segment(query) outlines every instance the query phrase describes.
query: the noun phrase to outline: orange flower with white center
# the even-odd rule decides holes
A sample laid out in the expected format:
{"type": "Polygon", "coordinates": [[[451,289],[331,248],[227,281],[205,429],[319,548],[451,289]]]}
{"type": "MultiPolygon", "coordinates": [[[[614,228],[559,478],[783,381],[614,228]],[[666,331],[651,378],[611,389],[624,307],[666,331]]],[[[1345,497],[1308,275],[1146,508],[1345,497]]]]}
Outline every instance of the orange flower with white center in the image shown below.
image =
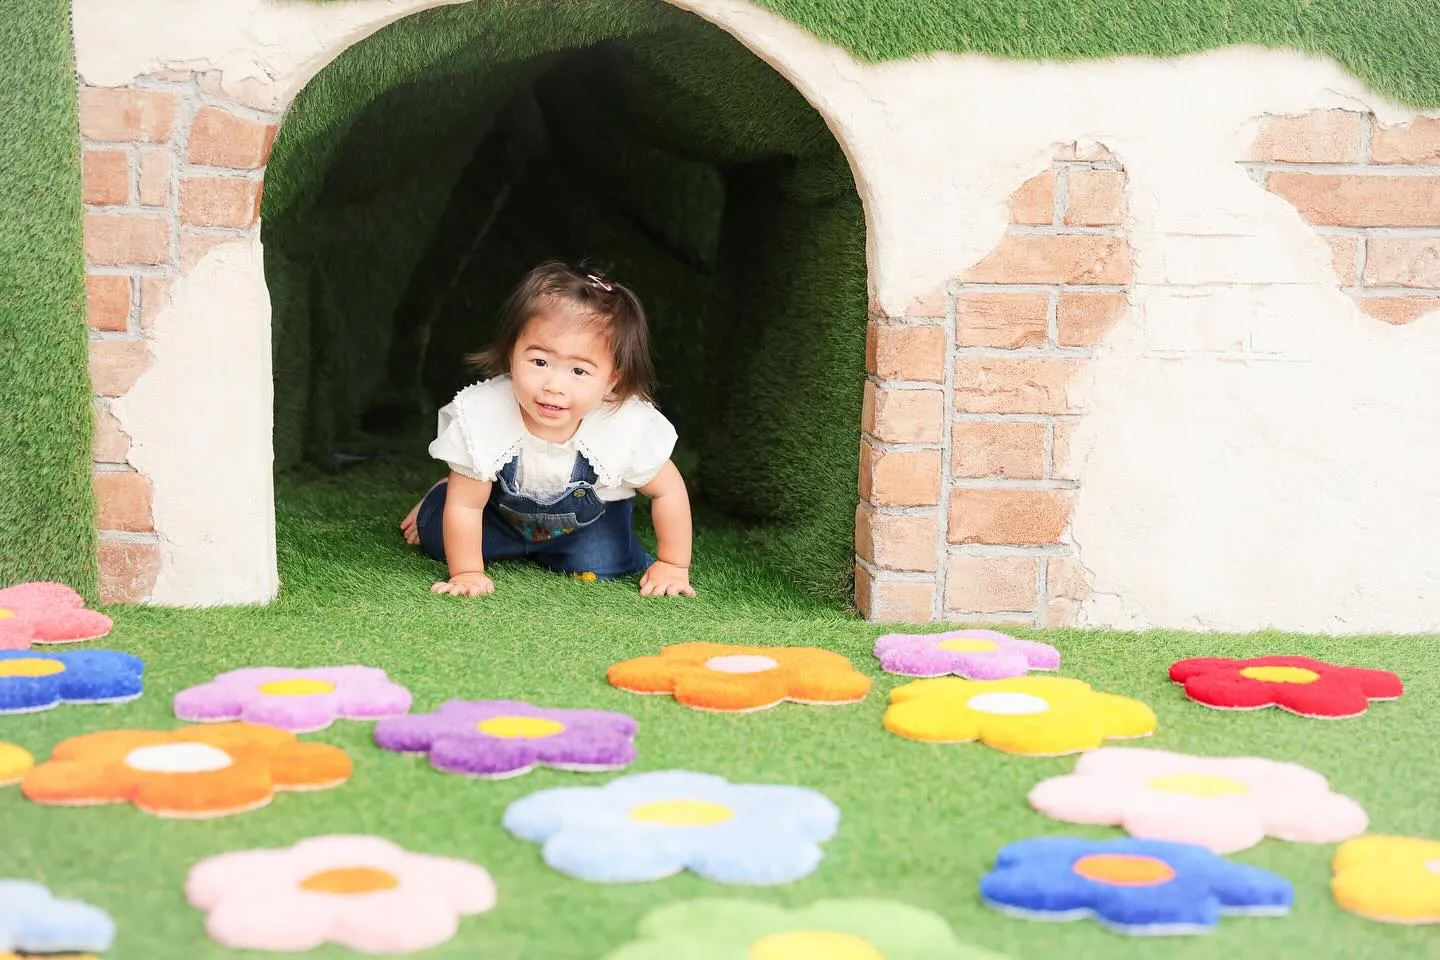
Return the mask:
{"type": "Polygon", "coordinates": [[[31,769],[20,783],[26,798],[44,805],[79,806],[132,802],[141,810],[162,817],[199,819],[217,817],[266,806],[278,790],[314,790],[337,786],[349,778],[353,764],[345,752],[330,745],[299,742],[293,733],[267,726],[244,723],[229,723],[169,731],[113,730],[71,738],[56,745],[49,760],[31,769]]]}
{"type": "Polygon", "coordinates": [[[696,709],[721,712],[743,712],[769,708],[787,700],[814,705],[850,704],[864,700],[872,682],[840,654],[813,647],[756,647],[697,642],[663,646],[659,655],[636,658],[612,665],[606,675],[611,685],[635,693],[673,695],[678,702],[696,709]]]}

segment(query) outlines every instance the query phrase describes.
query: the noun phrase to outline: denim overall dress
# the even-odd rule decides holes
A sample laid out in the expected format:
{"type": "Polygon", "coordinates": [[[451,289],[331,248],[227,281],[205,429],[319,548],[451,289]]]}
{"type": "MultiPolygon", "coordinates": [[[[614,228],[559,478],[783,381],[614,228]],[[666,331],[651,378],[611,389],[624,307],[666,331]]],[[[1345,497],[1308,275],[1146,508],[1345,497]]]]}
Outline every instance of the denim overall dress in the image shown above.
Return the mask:
{"type": "MultiPolygon", "coordinates": [[[[554,572],[579,575],[593,574],[596,579],[616,579],[644,571],[653,562],[632,531],[633,499],[605,502],[596,493],[597,475],[587,458],[577,454],[569,482],[561,492],[544,501],[520,492],[516,486],[518,455],[506,463],[497,474],[484,514],[482,550],[484,562],[524,559],[539,563],[554,572]]],[[[449,481],[435,486],[423,500],[416,519],[422,552],[444,563],[443,515],[449,481]]]]}

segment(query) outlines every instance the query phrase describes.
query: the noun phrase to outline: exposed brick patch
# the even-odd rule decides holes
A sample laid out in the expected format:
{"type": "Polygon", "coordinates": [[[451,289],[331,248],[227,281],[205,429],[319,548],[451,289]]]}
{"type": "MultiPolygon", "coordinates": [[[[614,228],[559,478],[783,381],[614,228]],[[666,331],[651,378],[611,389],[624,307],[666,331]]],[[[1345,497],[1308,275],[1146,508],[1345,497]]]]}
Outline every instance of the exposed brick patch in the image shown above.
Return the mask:
{"type": "Polygon", "coordinates": [[[1372,134],[1372,161],[1378,164],[1406,164],[1429,165],[1440,163],[1440,118],[1428,117],[1418,117],[1407,124],[1393,126],[1375,125],[1372,134]]]}
{"type": "Polygon", "coordinates": [[[1028,612],[1035,606],[1040,559],[1032,557],[985,557],[953,554],[947,561],[945,604],[946,613],[969,614],[982,614],[1016,612],[1028,612]]]}
{"type": "Polygon", "coordinates": [[[179,213],[181,224],[199,227],[246,229],[258,223],[261,195],[261,181],[237,177],[182,177],[180,185],[179,213]]]}
{"type": "Polygon", "coordinates": [[[856,567],[856,604],[862,615],[868,619],[880,622],[909,623],[925,623],[933,619],[935,587],[933,583],[904,580],[875,579],[862,567],[856,567]]]}
{"type": "Polygon", "coordinates": [[[942,390],[888,389],[868,381],[865,386],[862,410],[862,431],[881,441],[897,443],[940,443],[945,417],[944,397],[942,390]]]}
{"type": "Polygon", "coordinates": [[[1298,116],[1268,116],[1263,118],[1250,152],[1250,160],[1265,162],[1311,163],[1355,163],[1361,161],[1363,115],[1357,112],[1340,110],[1324,110],[1298,116]]]}
{"type": "Polygon", "coordinates": [[[96,462],[118,464],[127,462],[130,444],[128,435],[122,430],[117,420],[106,406],[98,406],[95,413],[95,431],[93,443],[93,458],[96,462]]]}
{"type": "Polygon", "coordinates": [[[951,543],[997,545],[1041,545],[1058,544],[1069,523],[1073,504],[1072,491],[1041,488],[959,488],[952,492],[949,519],[949,539],[951,543]]]}
{"type": "Polygon", "coordinates": [[[1049,293],[961,293],[955,299],[956,342],[960,347],[975,346],[1014,348],[1042,345],[1047,337],[1050,297],[1049,293]]]}
{"type": "Polygon", "coordinates": [[[1432,289],[1440,288],[1440,236],[1432,237],[1373,237],[1367,240],[1363,282],[1366,286],[1423,288],[1432,289]]]}
{"type": "Polygon", "coordinates": [[[89,359],[90,374],[95,392],[100,397],[117,397],[126,394],[149,366],[151,358],[146,342],[139,340],[92,340],[90,344],[89,359]]]}
{"type": "Polygon", "coordinates": [[[1440,310],[1440,297],[1369,297],[1357,299],[1358,305],[1365,314],[1375,319],[1395,325],[1403,325],[1413,322],[1423,316],[1440,310]]]}
{"type": "Polygon", "coordinates": [[[938,520],[934,514],[900,514],[881,511],[862,503],[857,509],[856,529],[857,551],[858,555],[875,566],[890,570],[927,572],[936,570],[936,546],[938,535],[938,520]]]}
{"type": "Polygon", "coordinates": [[[1004,237],[995,250],[962,277],[963,282],[971,283],[1042,284],[1128,284],[1131,278],[1130,253],[1126,239],[1121,236],[1086,234],[1012,234],[1004,237]]]}
{"type": "Polygon", "coordinates": [[[188,163],[238,169],[256,169],[264,166],[267,160],[278,130],[277,125],[258,122],[241,117],[219,107],[208,105],[198,110],[192,121],[188,143],[188,163]]]}
{"type": "Polygon", "coordinates": [[[1079,358],[1062,356],[1023,356],[1007,357],[962,355],[956,362],[954,393],[956,410],[962,413],[1057,414],[1078,412],[1078,405],[1067,386],[1080,370],[1085,361],[1079,358]]]}
{"type": "Polygon", "coordinates": [[[203,232],[196,230],[181,229],[178,236],[179,252],[179,263],[182,270],[188,270],[194,266],[215,247],[238,240],[236,234],[203,232]]]}
{"type": "Polygon", "coordinates": [[[1342,286],[1349,286],[1355,282],[1357,264],[1363,241],[1358,238],[1350,236],[1332,236],[1322,238],[1330,248],[1333,271],[1342,286]]]}
{"type": "Polygon", "coordinates": [[[960,420],[953,424],[951,447],[951,472],[957,478],[982,478],[1038,480],[1044,478],[1044,450],[1046,427],[1044,423],[1029,421],[982,421],[960,420]]]}
{"type": "Polygon", "coordinates": [[[173,158],[168,150],[157,148],[143,148],[140,153],[140,160],[138,176],[138,187],[139,203],[144,206],[159,207],[168,206],[171,201],[171,184],[173,176],[173,158]]]}
{"type": "Polygon", "coordinates": [[[1072,558],[1057,557],[1047,560],[1046,592],[1048,599],[1045,611],[1044,626],[1066,626],[1074,623],[1081,606],[1091,595],[1092,591],[1081,564],[1072,558]]]}
{"type": "Polygon", "coordinates": [[[1333,174],[1276,172],[1269,175],[1267,185],[1270,190],[1290,202],[1307,222],[1319,226],[1377,227],[1440,227],[1440,176],[1392,176],[1380,174],[1333,174]]]}
{"type": "Polygon", "coordinates": [[[94,205],[123,205],[128,203],[130,198],[129,156],[124,149],[86,149],[82,155],[82,198],[84,203],[94,205]]]}
{"type": "Polygon", "coordinates": [[[862,500],[878,506],[921,506],[938,504],[941,484],[941,451],[928,449],[896,451],[878,450],[866,440],[861,445],[859,494],[862,500]]]}
{"type": "Polygon", "coordinates": [[[84,248],[88,263],[98,266],[159,265],[168,263],[170,258],[170,227],[166,215],[154,213],[127,213],[87,212],[84,219],[84,248]]]}
{"type": "Polygon", "coordinates": [[[112,142],[166,142],[170,138],[181,103],[179,93],[127,88],[108,88],[85,86],[79,90],[79,122],[81,137],[90,140],[112,142]]]}
{"type": "Polygon", "coordinates": [[[97,523],[101,529],[131,532],[149,532],[153,530],[152,515],[152,491],[149,479],[142,474],[126,471],[100,471],[93,474],[93,485],[96,499],[97,523]]]}
{"type": "Polygon", "coordinates": [[[1055,169],[1047,169],[1024,183],[1009,199],[1008,207],[1012,223],[1027,225],[1043,225],[1053,223],[1057,175],[1055,169]]]}
{"type": "Polygon", "coordinates": [[[132,301],[132,277],[125,275],[108,275],[98,274],[85,277],[87,304],[87,322],[91,329],[110,332],[126,331],[128,327],[132,301]]]}
{"type": "Polygon", "coordinates": [[[111,539],[101,538],[98,547],[98,557],[100,596],[102,603],[139,603],[147,599],[153,591],[160,570],[162,557],[159,544],[155,542],[111,539]]]}
{"type": "Polygon", "coordinates": [[[1126,213],[1126,175],[1122,170],[1077,168],[1068,171],[1067,204],[1064,223],[1077,226],[1105,226],[1123,224],[1126,213]]]}
{"type": "Polygon", "coordinates": [[[148,334],[153,330],[154,322],[160,311],[168,301],[170,280],[160,277],[145,276],[140,279],[140,324],[142,331],[148,334]]]}
{"type": "Polygon", "coordinates": [[[1090,347],[1098,344],[1113,327],[1128,305],[1126,294],[1120,293],[1102,293],[1083,291],[1066,291],[1060,294],[1056,309],[1057,339],[1060,345],[1070,347],[1090,347]]]}
{"type": "Polygon", "coordinates": [[[903,325],[874,323],[868,324],[866,347],[868,372],[882,380],[906,380],[938,383],[944,381],[947,347],[945,330],[937,325],[903,325]]]}

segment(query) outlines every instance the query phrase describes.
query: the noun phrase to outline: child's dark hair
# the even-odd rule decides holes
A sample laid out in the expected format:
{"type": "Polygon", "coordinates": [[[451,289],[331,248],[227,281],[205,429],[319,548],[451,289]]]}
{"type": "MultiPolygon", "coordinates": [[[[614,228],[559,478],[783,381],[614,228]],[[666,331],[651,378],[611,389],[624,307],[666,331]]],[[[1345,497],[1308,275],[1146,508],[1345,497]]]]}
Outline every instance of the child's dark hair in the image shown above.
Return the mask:
{"type": "Polygon", "coordinates": [[[647,321],[640,301],[629,289],[588,266],[577,267],[561,261],[548,261],[532,269],[511,293],[505,302],[498,335],[486,350],[467,356],[466,360],[492,376],[510,373],[510,357],[527,322],[554,301],[569,304],[579,312],[604,324],[617,371],[617,383],[611,395],[617,403],[633,397],[651,401],[654,378],[647,321]]]}

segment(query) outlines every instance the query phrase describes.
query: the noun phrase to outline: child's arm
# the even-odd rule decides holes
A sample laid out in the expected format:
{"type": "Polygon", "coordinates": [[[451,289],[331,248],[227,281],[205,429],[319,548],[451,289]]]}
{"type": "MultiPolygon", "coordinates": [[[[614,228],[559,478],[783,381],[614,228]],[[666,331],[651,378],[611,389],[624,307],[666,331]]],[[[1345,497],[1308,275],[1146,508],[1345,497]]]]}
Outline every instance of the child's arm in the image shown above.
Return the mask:
{"type": "Polygon", "coordinates": [[[695,591],[688,581],[692,546],[692,530],[690,504],[684,481],[674,463],[667,460],[659,473],[639,491],[651,499],[651,514],[657,537],[657,559],[641,578],[641,594],[648,596],[694,595],[695,591]]]}
{"type": "Polygon", "coordinates": [[[481,481],[452,472],[449,479],[443,516],[443,537],[450,576],[448,581],[432,585],[432,592],[469,596],[494,593],[494,584],[485,572],[482,551],[484,509],[489,500],[492,481],[481,481]]]}

